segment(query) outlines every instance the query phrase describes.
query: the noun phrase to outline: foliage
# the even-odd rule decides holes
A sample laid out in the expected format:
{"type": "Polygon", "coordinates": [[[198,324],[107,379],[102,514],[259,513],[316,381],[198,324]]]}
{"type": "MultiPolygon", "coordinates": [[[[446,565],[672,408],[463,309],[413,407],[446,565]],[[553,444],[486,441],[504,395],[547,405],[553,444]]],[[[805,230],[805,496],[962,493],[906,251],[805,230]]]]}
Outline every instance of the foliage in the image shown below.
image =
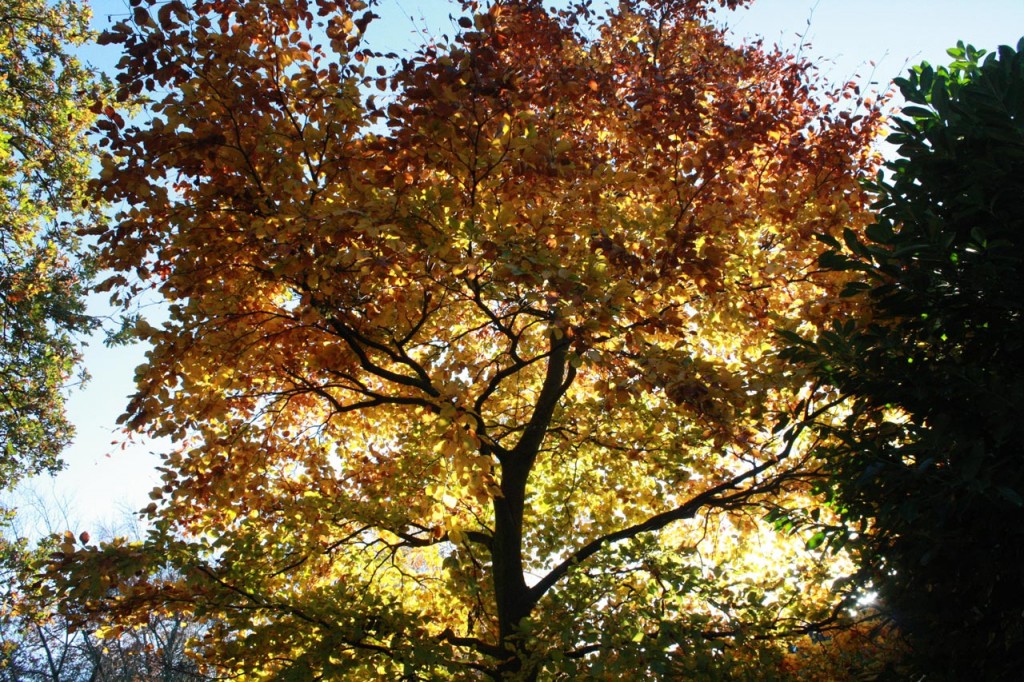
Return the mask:
{"type": "Polygon", "coordinates": [[[56,603],[45,598],[39,588],[38,579],[30,567],[40,565],[56,548],[52,539],[32,548],[25,538],[10,537],[5,533],[0,539],[0,573],[3,589],[0,605],[0,679],[4,682],[190,682],[207,678],[200,675],[197,665],[185,656],[184,645],[188,638],[202,635],[198,625],[174,617],[166,618],[155,613],[142,627],[109,634],[104,638],[74,627],[73,620],[60,613],[56,603]]]}
{"type": "Polygon", "coordinates": [[[779,371],[772,329],[788,320],[822,320],[839,277],[812,278],[814,232],[838,233],[866,222],[859,179],[874,162],[867,149],[879,121],[874,105],[844,106],[854,88],[821,90],[808,63],[758,45],[730,47],[699,0],[624,2],[605,16],[583,2],[550,11],[534,0],[464,3],[457,34],[399,60],[367,48],[373,15],[363,1],[323,2],[315,14],[303,0],[140,3],[102,39],[123,46],[119,98],[149,97],[148,112],[129,122],[107,112],[99,123],[106,151],[95,196],[123,208],[111,229],[97,231],[118,301],[150,286],[169,301],[169,321],[137,330],[152,346],[124,420],[130,428],[176,440],[149,511],[154,528],[145,543],[63,544],[50,577],[78,618],[131,626],[157,611],[183,609],[211,623],[198,651],[226,675],[289,679],[621,679],[625,676],[771,679],[783,663],[778,637],[806,632],[835,607],[829,586],[845,569],[806,551],[802,536],[780,537],[760,522],[765,506],[804,494],[813,475],[799,427],[771,431],[772,420],[799,400],[800,378],[779,371]],[[169,564],[178,579],[159,578],[169,564]]]}
{"type": "Polygon", "coordinates": [[[832,270],[854,273],[846,293],[869,302],[868,315],[843,322],[813,342],[801,341],[788,354],[812,366],[818,376],[850,397],[848,417],[828,430],[835,443],[825,454],[834,464],[829,492],[849,519],[874,526],[860,541],[863,559],[890,616],[910,637],[928,679],[1009,679],[1018,674],[1024,659],[1022,562],[1024,558],[1024,468],[1018,455],[1024,427],[1018,413],[1024,399],[1022,304],[1024,288],[1024,58],[1019,49],[1004,48],[982,60],[983,52],[962,44],[949,52],[956,59],[948,68],[918,67],[898,84],[908,102],[889,140],[899,145],[899,156],[876,184],[878,219],[862,236],[847,232],[845,246],[833,239],[821,263],[832,270]]]}
{"type": "Polygon", "coordinates": [[[91,154],[83,135],[96,117],[81,104],[93,96],[93,76],[67,51],[87,38],[89,9],[72,2],[48,3],[44,0],[0,0],[0,291],[3,304],[0,320],[0,489],[8,489],[24,476],[60,468],[60,453],[70,440],[72,429],[64,414],[64,392],[78,357],[76,336],[92,327],[84,313],[82,298],[86,269],[74,230],[97,222],[98,214],[81,208],[91,154]]]}
{"type": "MultiPolygon", "coordinates": [[[[84,135],[96,116],[81,105],[96,96],[94,77],[69,52],[88,38],[89,8],[74,2],[49,3],[44,0],[0,0],[0,491],[9,491],[24,477],[61,468],[60,455],[73,434],[64,410],[64,396],[79,356],[79,337],[94,325],[84,314],[83,293],[90,268],[75,231],[100,223],[99,212],[82,206],[92,150],[84,135]]],[[[3,580],[3,598],[0,604],[0,675],[5,679],[36,679],[26,663],[31,646],[22,646],[29,638],[43,641],[47,623],[16,612],[20,581],[27,569],[25,559],[33,554],[24,540],[9,537],[14,512],[0,506],[0,574],[3,580]]],[[[79,663],[51,656],[46,668],[61,679],[72,679],[79,663]]]]}
{"type": "Polygon", "coordinates": [[[36,620],[21,609],[20,581],[23,577],[28,543],[22,539],[11,540],[5,537],[0,541],[2,555],[3,599],[0,608],[0,680],[48,680],[88,679],[88,660],[75,654],[71,644],[78,636],[65,630],[58,634],[44,616],[36,620]]]}

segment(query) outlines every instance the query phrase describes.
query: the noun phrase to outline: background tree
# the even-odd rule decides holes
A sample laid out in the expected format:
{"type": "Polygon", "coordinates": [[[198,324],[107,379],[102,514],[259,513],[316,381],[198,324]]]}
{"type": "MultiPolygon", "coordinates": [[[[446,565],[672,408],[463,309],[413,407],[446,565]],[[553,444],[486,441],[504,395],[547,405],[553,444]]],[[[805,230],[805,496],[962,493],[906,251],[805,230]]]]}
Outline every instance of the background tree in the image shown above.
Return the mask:
{"type": "MultiPolygon", "coordinates": [[[[56,533],[56,529],[72,525],[67,504],[36,497],[18,505],[18,517],[0,535],[0,677],[3,682],[191,682],[204,679],[198,664],[185,654],[185,644],[188,639],[200,637],[204,631],[197,623],[153,613],[140,627],[96,632],[76,627],[76,619],[43,589],[37,569],[65,542],[76,540],[71,533],[56,533]],[[29,541],[30,536],[46,536],[41,542],[29,541]]],[[[118,528],[119,534],[137,538],[140,531],[136,523],[118,528]]],[[[89,536],[83,535],[77,541],[85,541],[89,536]]]]}
{"type": "Polygon", "coordinates": [[[849,416],[824,429],[834,443],[824,454],[832,465],[829,493],[848,518],[873,530],[858,541],[862,559],[888,615],[910,636],[921,667],[934,679],[1012,679],[1024,664],[1024,581],[1021,567],[1024,560],[1024,468],[1019,455],[1024,426],[1018,414],[1024,399],[1024,279],[1024,42],[1015,50],[1005,46],[982,61],[983,52],[962,44],[949,52],[956,60],[946,69],[922,65],[897,83],[908,102],[890,140],[899,145],[899,156],[875,185],[879,217],[862,238],[849,231],[844,246],[834,239],[821,264],[833,270],[854,273],[846,293],[867,300],[866,313],[790,350],[789,355],[812,366],[819,377],[848,396],[849,416]]]}
{"type": "MultiPolygon", "coordinates": [[[[61,467],[60,455],[73,434],[64,412],[64,397],[78,357],[78,337],[92,328],[92,321],[85,316],[82,297],[89,268],[76,235],[77,228],[97,225],[99,213],[83,208],[84,190],[92,155],[84,134],[96,117],[81,105],[95,97],[93,75],[68,52],[87,39],[89,12],[86,6],[71,2],[48,3],[44,0],[0,0],[0,492],[7,492],[24,477],[61,467]]],[[[25,654],[24,638],[12,637],[14,630],[29,638],[36,636],[25,620],[15,627],[20,581],[27,569],[26,558],[32,554],[27,542],[11,531],[12,510],[0,507],[0,573],[3,577],[3,599],[0,605],[0,675],[14,675],[25,654]]],[[[72,675],[72,664],[58,656],[49,661],[50,672],[72,675]]]]}
{"type": "Polygon", "coordinates": [[[73,2],[48,3],[44,0],[0,0],[0,302],[0,489],[8,489],[24,476],[60,468],[60,454],[69,441],[73,431],[64,414],[64,394],[78,358],[77,336],[93,327],[84,313],[82,294],[87,269],[75,230],[100,220],[97,212],[83,209],[83,192],[92,154],[84,133],[96,117],[83,105],[95,97],[93,77],[68,51],[88,37],[88,8],[73,2]]]}
{"type": "Polygon", "coordinates": [[[0,542],[3,582],[2,603],[0,607],[0,680],[7,682],[190,682],[209,679],[201,673],[199,664],[186,654],[186,642],[203,637],[204,627],[180,617],[156,613],[138,627],[110,629],[97,633],[79,627],[73,613],[61,612],[58,603],[39,593],[38,576],[27,567],[38,566],[57,546],[57,542],[47,541],[33,547],[24,539],[13,540],[6,537],[0,542]]]}
{"type": "Polygon", "coordinates": [[[731,46],[709,19],[709,3],[678,0],[624,2],[605,16],[581,2],[553,11],[532,0],[464,3],[457,34],[398,62],[365,46],[373,17],[364,2],[263,1],[137,3],[103,40],[123,45],[118,97],[151,97],[149,113],[129,122],[107,113],[99,124],[107,150],[95,195],[123,208],[111,230],[97,231],[118,300],[150,285],[168,299],[170,319],[158,329],[142,323],[138,333],[153,344],[125,418],[129,427],[177,440],[150,508],[153,530],[145,544],[65,545],[52,574],[71,611],[131,626],[156,609],[186,609],[212,624],[200,652],[226,674],[364,679],[493,679],[752,676],[762,680],[782,662],[778,636],[807,630],[835,606],[828,586],[842,572],[758,526],[764,499],[800,495],[812,475],[797,430],[772,436],[773,411],[788,411],[801,387],[770,351],[775,327],[787,319],[821,320],[835,277],[811,281],[813,235],[864,223],[860,177],[869,168],[877,111],[836,104],[854,89],[821,90],[809,65],[780,51],[731,46]],[[159,579],[168,563],[179,579],[159,579]]]}

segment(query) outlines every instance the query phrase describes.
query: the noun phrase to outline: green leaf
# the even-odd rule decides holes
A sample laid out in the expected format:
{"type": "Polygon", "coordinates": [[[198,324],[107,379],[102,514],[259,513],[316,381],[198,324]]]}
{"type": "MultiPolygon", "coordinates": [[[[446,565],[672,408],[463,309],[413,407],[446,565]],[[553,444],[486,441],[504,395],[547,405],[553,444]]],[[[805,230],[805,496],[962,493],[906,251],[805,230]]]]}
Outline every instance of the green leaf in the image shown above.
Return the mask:
{"type": "Polygon", "coordinates": [[[807,540],[806,545],[807,549],[812,550],[816,549],[823,544],[826,538],[826,534],[822,531],[818,531],[807,540]]]}
{"type": "Polygon", "coordinates": [[[1001,498],[1011,503],[1014,506],[1019,508],[1024,506],[1024,498],[1013,489],[1007,486],[999,486],[997,490],[1001,498]]]}
{"type": "Polygon", "coordinates": [[[917,106],[907,106],[900,110],[901,115],[909,116],[917,120],[934,118],[937,113],[933,110],[928,108],[917,106]]]}

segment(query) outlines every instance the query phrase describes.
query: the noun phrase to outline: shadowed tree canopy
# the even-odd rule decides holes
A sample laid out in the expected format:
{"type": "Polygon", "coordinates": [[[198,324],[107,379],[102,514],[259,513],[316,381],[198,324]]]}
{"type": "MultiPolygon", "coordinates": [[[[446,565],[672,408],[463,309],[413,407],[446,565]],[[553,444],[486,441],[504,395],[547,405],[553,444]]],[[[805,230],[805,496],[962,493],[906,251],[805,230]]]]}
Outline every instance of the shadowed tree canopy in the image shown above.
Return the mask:
{"type": "Polygon", "coordinates": [[[865,572],[877,586],[887,615],[910,637],[917,662],[930,679],[1013,679],[1024,664],[1024,589],[1021,568],[1024,557],[1024,466],[1019,455],[1024,428],[1019,412],[1024,399],[1024,279],[1024,43],[989,55],[963,43],[948,52],[955,59],[949,67],[922,65],[897,82],[907,102],[890,138],[900,153],[876,183],[878,220],[861,236],[851,231],[822,258],[823,267],[856,274],[846,293],[868,303],[862,315],[847,319],[814,341],[800,340],[788,353],[847,396],[848,417],[823,429],[832,444],[821,453],[830,463],[829,496],[852,522],[872,525],[875,530],[856,541],[865,572]]]}
{"type": "Polygon", "coordinates": [[[129,122],[106,116],[100,124],[106,149],[96,197],[123,207],[111,229],[98,232],[115,297],[152,287],[168,300],[168,322],[137,330],[152,346],[124,420],[130,428],[176,440],[149,511],[154,530],[144,545],[65,546],[54,565],[72,604],[130,625],[154,608],[188,608],[211,624],[197,651],[228,674],[309,679],[546,679],[733,674],[782,661],[774,637],[807,630],[835,604],[827,588],[842,570],[803,551],[803,538],[779,538],[758,524],[764,500],[801,494],[813,472],[795,428],[772,436],[773,414],[798,402],[799,378],[781,371],[771,346],[774,328],[828,318],[836,279],[815,277],[813,235],[865,223],[859,179],[873,162],[867,148],[879,121],[873,104],[842,105],[853,89],[820,89],[807,62],[760,45],[733,47],[711,22],[711,3],[692,1],[623,2],[605,14],[580,1],[552,10],[530,0],[462,4],[456,33],[402,59],[372,51],[373,13],[365,2],[142,2],[103,39],[123,46],[119,95],[149,97],[148,111],[129,122]],[[157,580],[164,563],[174,565],[179,581],[157,580]]]}

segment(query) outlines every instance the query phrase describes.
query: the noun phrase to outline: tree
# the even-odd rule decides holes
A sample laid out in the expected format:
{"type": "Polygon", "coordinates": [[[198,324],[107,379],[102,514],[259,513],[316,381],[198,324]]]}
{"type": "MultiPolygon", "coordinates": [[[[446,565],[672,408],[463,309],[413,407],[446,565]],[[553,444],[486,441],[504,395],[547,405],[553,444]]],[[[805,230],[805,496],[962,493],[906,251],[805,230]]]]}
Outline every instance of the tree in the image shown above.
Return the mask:
{"type": "Polygon", "coordinates": [[[125,208],[99,237],[117,300],[151,286],[169,301],[169,321],[137,330],[152,346],[125,418],[128,427],[177,440],[149,509],[154,529],[145,544],[66,545],[52,567],[55,584],[81,612],[129,625],[152,609],[187,609],[214,622],[199,651],[226,674],[337,679],[538,679],[765,675],[782,659],[777,637],[809,630],[835,606],[827,588],[842,570],[805,552],[803,538],[778,538],[758,524],[763,502],[803,494],[812,475],[796,429],[771,435],[773,416],[796,402],[801,380],[781,372],[771,349],[774,328],[786,319],[820,320],[837,277],[813,280],[813,233],[864,224],[860,178],[874,162],[868,146],[879,121],[874,105],[842,106],[854,87],[821,90],[808,63],[758,44],[732,48],[698,0],[624,2],[604,16],[584,2],[549,11],[533,0],[464,3],[456,34],[401,60],[372,51],[363,40],[374,16],[364,2],[278,2],[141,3],[102,39],[123,46],[119,97],[150,96],[149,116],[101,119],[106,148],[95,196],[125,208]],[[169,563],[181,578],[170,582],[152,577],[169,563]]]}
{"type": "Polygon", "coordinates": [[[9,489],[25,476],[60,468],[60,454],[73,433],[64,413],[64,393],[79,357],[77,338],[93,326],[85,315],[82,297],[88,268],[75,230],[99,221],[99,213],[81,208],[91,155],[85,132],[96,117],[81,104],[95,96],[93,76],[68,51],[88,38],[88,8],[73,2],[48,3],[44,0],[0,0],[0,293],[0,489],[9,489]]]}
{"type": "Polygon", "coordinates": [[[1024,469],[1018,453],[1024,432],[1018,412],[1024,401],[1022,301],[1024,286],[1024,42],[1015,50],[1005,46],[982,61],[983,52],[962,44],[949,52],[956,60],[947,68],[922,65],[897,82],[907,102],[889,140],[899,145],[899,156],[876,182],[878,220],[862,234],[847,232],[845,245],[831,238],[822,265],[854,275],[846,293],[866,301],[865,314],[841,322],[813,342],[798,339],[788,355],[812,367],[818,376],[848,397],[847,417],[823,429],[834,441],[822,454],[832,464],[828,493],[851,521],[873,529],[858,541],[864,572],[875,582],[886,612],[911,639],[920,667],[933,679],[1012,679],[1024,663],[1024,583],[1021,578],[1024,510],[1024,469]]]}
{"type": "MultiPolygon", "coordinates": [[[[9,491],[24,477],[61,468],[61,454],[74,432],[64,413],[64,396],[79,356],[78,337],[94,326],[84,313],[83,294],[89,267],[80,248],[76,229],[97,224],[98,213],[81,208],[92,150],[83,135],[96,117],[80,105],[93,95],[93,76],[68,51],[88,38],[88,8],[73,2],[48,3],[43,0],[0,0],[0,310],[0,492],[9,491]]],[[[0,674],[9,675],[24,652],[10,637],[17,593],[16,580],[26,569],[27,542],[7,535],[14,512],[0,505],[0,572],[5,586],[0,611],[0,674]]],[[[62,669],[60,661],[53,661],[52,670],[62,669]]]]}
{"type": "MultiPolygon", "coordinates": [[[[3,585],[0,603],[0,679],[4,682],[194,682],[208,678],[201,675],[197,664],[186,656],[184,646],[188,638],[202,635],[202,627],[182,619],[154,614],[140,628],[94,633],[74,627],[75,619],[60,611],[59,604],[40,589],[40,581],[35,569],[64,541],[73,536],[51,533],[49,537],[38,543],[30,543],[23,528],[19,535],[6,528],[0,539],[0,576],[3,585]]],[[[51,512],[57,512],[67,520],[67,508],[54,509],[47,504],[40,521],[53,530],[51,512]]],[[[19,523],[27,516],[19,509],[19,523]]]]}

